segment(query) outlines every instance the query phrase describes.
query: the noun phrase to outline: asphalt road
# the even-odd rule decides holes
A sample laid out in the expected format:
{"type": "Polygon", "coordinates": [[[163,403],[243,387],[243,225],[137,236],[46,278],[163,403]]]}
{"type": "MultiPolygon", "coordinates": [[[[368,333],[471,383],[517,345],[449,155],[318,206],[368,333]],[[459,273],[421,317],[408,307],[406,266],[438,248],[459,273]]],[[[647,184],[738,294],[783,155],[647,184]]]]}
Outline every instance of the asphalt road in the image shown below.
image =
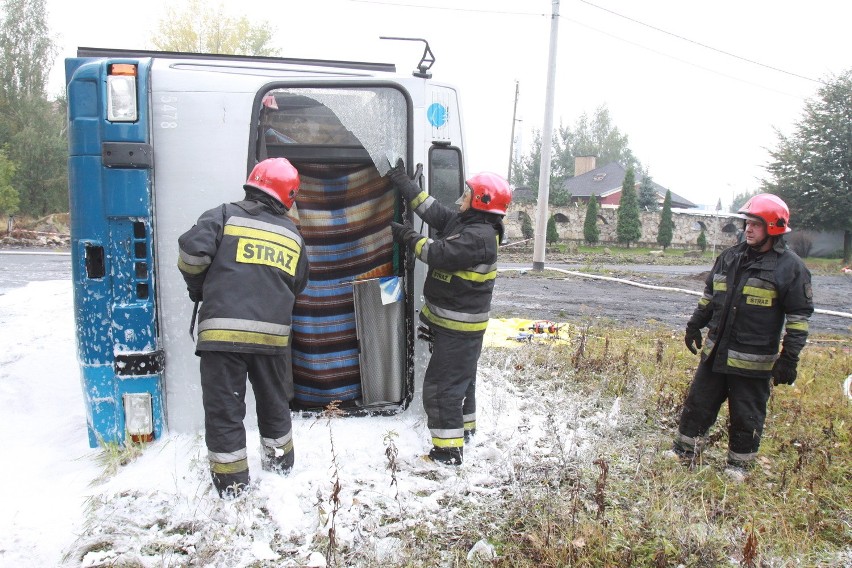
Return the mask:
{"type": "MultiPolygon", "coordinates": [[[[492,305],[492,317],[517,317],[575,323],[605,323],[628,326],[660,326],[674,330],[682,330],[693,311],[703,288],[708,267],[678,266],[613,265],[606,273],[607,277],[663,289],[644,288],[617,281],[593,279],[582,276],[549,271],[540,272],[522,271],[510,266],[497,277],[492,305]]],[[[814,303],[817,309],[833,312],[852,313],[852,280],[839,276],[813,276],[814,303]]],[[[811,318],[811,332],[852,335],[852,318],[816,313],[811,318]]],[[[580,268],[567,265],[546,265],[560,267],[576,272],[580,268]]]]}
{"type": "MultiPolygon", "coordinates": [[[[624,265],[595,265],[596,272],[603,272],[608,277],[669,289],[647,289],[615,281],[590,279],[586,277],[556,272],[542,272],[522,271],[524,264],[500,263],[501,273],[496,283],[492,309],[493,317],[516,317],[578,323],[606,322],[620,325],[639,326],[662,326],[674,330],[681,330],[695,307],[698,296],[685,291],[697,293],[703,290],[704,278],[709,267],[702,266],[624,265]]],[[[71,280],[71,260],[69,252],[52,252],[39,249],[0,250],[0,295],[33,281],[71,280]]],[[[833,312],[852,313],[852,280],[841,276],[813,276],[814,301],[816,308],[833,312]]],[[[811,332],[852,335],[852,319],[816,313],[811,319],[811,332]]],[[[548,267],[555,267],[570,271],[579,271],[589,266],[548,263],[548,267]]]]}
{"type": "Polygon", "coordinates": [[[71,258],[69,252],[56,252],[37,249],[18,249],[14,250],[0,250],[0,296],[12,289],[23,286],[32,281],[61,280],[71,280],[71,258]]]}

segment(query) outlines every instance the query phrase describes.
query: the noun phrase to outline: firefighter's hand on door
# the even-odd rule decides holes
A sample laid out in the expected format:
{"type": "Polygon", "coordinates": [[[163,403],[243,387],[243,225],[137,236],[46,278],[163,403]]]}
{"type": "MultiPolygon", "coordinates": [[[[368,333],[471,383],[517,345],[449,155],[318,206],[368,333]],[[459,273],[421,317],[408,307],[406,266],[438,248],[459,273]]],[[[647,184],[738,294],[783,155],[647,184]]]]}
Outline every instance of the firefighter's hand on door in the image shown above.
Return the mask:
{"type": "Polygon", "coordinates": [[[388,172],[388,175],[395,186],[409,202],[416,198],[421,191],[417,181],[422,174],[422,164],[419,164],[414,176],[414,178],[409,178],[405,171],[405,167],[401,158],[395,167],[388,172]]]}
{"type": "Polygon", "coordinates": [[[402,224],[394,222],[391,222],[391,228],[394,241],[412,247],[422,236],[414,230],[410,224],[402,224]]]}

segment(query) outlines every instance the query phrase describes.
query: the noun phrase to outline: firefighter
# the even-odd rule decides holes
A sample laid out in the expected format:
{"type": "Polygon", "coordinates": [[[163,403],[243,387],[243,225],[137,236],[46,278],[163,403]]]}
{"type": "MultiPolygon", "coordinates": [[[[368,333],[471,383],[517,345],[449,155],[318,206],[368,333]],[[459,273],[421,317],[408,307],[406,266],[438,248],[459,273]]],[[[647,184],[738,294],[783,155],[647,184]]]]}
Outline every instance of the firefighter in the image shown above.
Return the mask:
{"type": "Polygon", "coordinates": [[[294,221],[288,214],[300,187],[299,174],[286,158],[271,158],[257,164],[244,184],[245,200],[223,204],[202,214],[195,225],[179,238],[180,257],[178,263],[192,301],[201,302],[196,353],[200,358],[201,383],[209,464],[214,485],[221,498],[234,498],[247,490],[250,479],[247,457],[245,418],[246,376],[251,383],[255,397],[261,448],[261,463],[264,470],[287,474],[294,465],[294,455],[289,404],[294,395],[290,348],[291,318],[295,300],[307,283],[309,265],[302,238],[294,221]]]}
{"type": "Polygon", "coordinates": [[[764,426],[770,383],[792,385],[797,377],[797,364],[808,335],[808,324],[813,308],[810,273],[800,258],[784,245],[783,235],[790,232],[788,207],[779,197],[769,194],[759,194],[751,198],[738,212],[744,217],[744,241],[723,251],[718,257],[706,281],[704,293],[686,326],[685,345],[694,354],[701,350],[701,358],[685,401],[674,443],[674,453],[690,463],[700,455],[704,437],[716,419],[722,403],[727,399],[729,412],[728,472],[739,478],[754,464],[764,426]],[[709,330],[702,349],[702,330],[705,326],[709,330]]]}
{"type": "Polygon", "coordinates": [[[503,219],[513,193],[505,179],[494,173],[480,173],[468,178],[464,192],[457,202],[458,211],[445,207],[421,189],[414,179],[409,179],[401,162],[388,175],[419,216],[437,232],[434,240],[418,233],[408,224],[392,223],[393,238],[413,251],[417,258],[429,266],[423,290],[425,302],[419,317],[423,324],[420,336],[431,340],[432,355],[425,374],[423,389],[423,401],[433,445],[427,458],[443,464],[458,465],[462,464],[464,444],[476,431],[476,410],[475,391],[477,367],[487,324],[496,274],[497,249],[504,232],[503,219]]]}

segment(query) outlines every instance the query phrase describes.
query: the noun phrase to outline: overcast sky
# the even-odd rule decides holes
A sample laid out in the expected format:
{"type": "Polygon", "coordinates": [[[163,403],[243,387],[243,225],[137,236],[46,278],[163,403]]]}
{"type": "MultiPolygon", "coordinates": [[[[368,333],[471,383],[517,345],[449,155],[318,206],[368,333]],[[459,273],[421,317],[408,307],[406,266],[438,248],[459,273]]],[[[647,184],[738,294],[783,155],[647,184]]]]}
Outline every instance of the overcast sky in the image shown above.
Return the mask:
{"type": "MultiPolygon", "coordinates": [[[[789,135],[807,100],[815,96],[821,81],[852,67],[852,42],[847,27],[852,18],[852,3],[834,0],[816,0],[806,3],[783,0],[719,0],[701,3],[678,0],[561,0],[558,37],[555,123],[573,124],[582,113],[593,114],[597,106],[606,105],[616,126],[629,137],[629,146],[657,183],[697,203],[715,205],[717,198],[728,204],[734,194],[757,189],[770,148],[776,145],[775,128],[789,135]]],[[[222,3],[235,13],[271,23],[278,30],[274,40],[284,56],[391,62],[402,72],[413,71],[423,51],[422,44],[378,40],[381,35],[426,38],[434,54],[433,79],[456,85],[461,90],[467,140],[468,172],[490,170],[507,175],[516,80],[519,86],[517,134],[525,151],[543,122],[552,3],[547,0],[319,0],[291,1],[230,0],[222,3]]],[[[166,13],[164,0],[141,3],[112,0],[47,0],[51,31],[62,49],[52,74],[51,90],[63,88],[63,60],[81,46],[151,49],[150,34],[166,13]]]]}

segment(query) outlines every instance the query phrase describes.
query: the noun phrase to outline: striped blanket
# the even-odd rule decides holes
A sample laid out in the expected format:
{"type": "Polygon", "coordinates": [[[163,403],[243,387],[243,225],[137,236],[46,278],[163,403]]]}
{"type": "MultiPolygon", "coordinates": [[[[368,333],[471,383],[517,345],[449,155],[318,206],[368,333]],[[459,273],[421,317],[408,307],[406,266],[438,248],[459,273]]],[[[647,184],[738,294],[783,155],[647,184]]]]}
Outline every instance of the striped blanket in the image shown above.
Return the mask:
{"type": "Polygon", "coordinates": [[[300,228],[311,264],[309,283],[297,300],[293,315],[292,342],[295,393],[294,408],[314,408],[324,406],[333,401],[355,401],[361,397],[361,384],[353,298],[353,280],[391,275],[393,271],[393,241],[389,227],[394,215],[395,196],[389,181],[381,177],[375,167],[360,165],[296,164],[301,180],[301,189],[296,202],[300,228]]]}

